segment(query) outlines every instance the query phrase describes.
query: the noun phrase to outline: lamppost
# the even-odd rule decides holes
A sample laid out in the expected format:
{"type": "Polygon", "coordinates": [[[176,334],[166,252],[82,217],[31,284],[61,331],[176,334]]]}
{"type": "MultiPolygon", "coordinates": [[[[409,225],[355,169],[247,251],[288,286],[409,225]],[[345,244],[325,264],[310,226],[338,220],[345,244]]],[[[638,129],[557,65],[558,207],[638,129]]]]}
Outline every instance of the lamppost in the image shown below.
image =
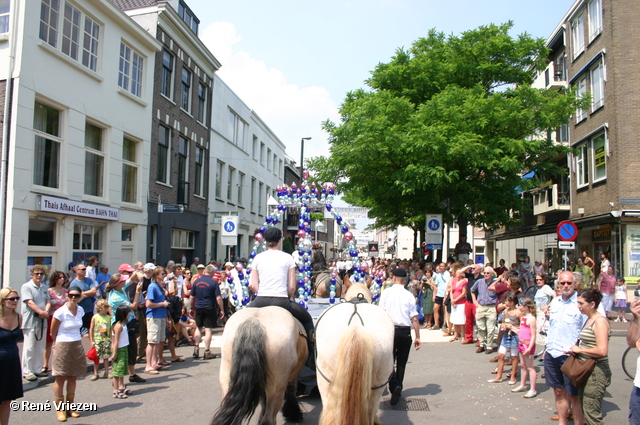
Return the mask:
{"type": "Polygon", "coordinates": [[[304,141],[306,140],[310,140],[313,138],[309,137],[303,137],[301,140],[301,148],[300,167],[300,182],[301,184],[304,180],[303,175],[303,169],[304,151],[304,141]]]}

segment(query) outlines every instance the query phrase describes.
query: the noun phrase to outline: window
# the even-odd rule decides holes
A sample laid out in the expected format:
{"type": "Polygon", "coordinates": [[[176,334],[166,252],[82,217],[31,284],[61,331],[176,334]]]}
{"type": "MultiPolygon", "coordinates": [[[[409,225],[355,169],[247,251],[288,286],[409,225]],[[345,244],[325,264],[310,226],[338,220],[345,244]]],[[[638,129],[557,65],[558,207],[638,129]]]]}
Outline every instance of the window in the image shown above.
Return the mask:
{"type": "Polygon", "coordinates": [[[198,19],[188,7],[184,2],[180,1],[178,7],[178,13],[181,18],[193,32],[197,35],[198,33],[198,29],[200,21],[198,19]]]}
{"type": "Polygon", "coordinates": [[[204,196],[204,173],[203,169],[204,161],[204,149],[196,145],[195,154],[195,188],[194,193],[195,195],[204,196]]]}
{"type": "Polygon", "coordinates": [[[236,113],[229,109],[228,120],[228,127],[229,137],[232,143],[236,144],[239,148],[244,149],[245,128],[246,124],[236,113]]]}
{"type": "Polygon", "coordinates": [[[274,152],[273,157],[273,159],[272,163],[274,175],[275,173],[277,176],[277,167],[278,163],[277,160],[277,156],[274,152]]]}
{"type": "Polygon", "coordinates": [[[86,122],[85,131],[85,173],[84,192],[85,194],[99,197],[103,195],[103,177],[104,163],[103,140],[103,130],[96,126],[86,122]]]}
{"type": "Polygon", "coordinates": [[[267,151],[267,159],[266,157],[267,163],[267,170],[271,170],[272,166],[271,149],[268,148],[267,151]]]}
{"type": "Polygon", "coordinates": [[[123,163],[122,174],[123,172],[122,199],[123,202],[133,203],[137,203],[137,177],[138,165],[136,161],[137,159],[137,143],[134,141],[125,137],[123,140],[123,153],[122,157],[123,163]]]}
{"type": "Polygon", "coordinates": [[[572,35],[572,39],[573,59],[577,58],[584,50],[585,44],[584,35],[585,31],[584,24],[584,14],[582,13],[571,22],[572,35]]]}
{"type": "Polygon", "coordinates": [[[230,166],[228,170],[227,195],[227,199],[230,203],[232,201],[233,189],[233,184],[235,171],[236,170],[231,167],[230,166]]]}
{"type": "Polygon", "coordinates": [[[589,184],[588,161],[588,143],[584,143],[577,147],[576,162],[577,186],[579,188],[583,187],[589,184]]]}
{"type": "Polygon", "coordinates": [[[118,80],[118,85],[125,90],[138,97],[141,97],[142,82],[143,60],[142,56],[123,42],[121,42],[120,51],[119,73],[118,80]]]}
{"type": "Polygon", "coordinates": [[[216,179],[215,194],[216,198],[221,198],[221,184],[223,168],[223,163],[222,163],[218,161],[216,167],[216,179]]]}
{"type": "Polygon", "coordinates": [[[103,239],[103,231],[105,226],[97,223],[81,222],[77,221],[74,223],[73,246],[74,250],[90,251],[95,252],[102,251],[103,239]]]}
{"type": "Polygon", "coordinates": [[[179,204],[188,205],[189,183],[188,156],[189,158],[189,140],[182,136],[179,137],[178,156],[178,198],[177,203],[179,204]]]}
{"type": "Polygon", "coordinates": [[[189,113],[190,110],[190,100],[191,78],[191,73],[188,69],[184,68],[182,70],[182,78],[180,107],[189,113]]]}
{"type": "Polygon", "coordinates": [[[258,214],[262,215],[263,213],[262,209],[263,201],[262,203],[263,198],[264,188],[263,190],[264,185],[261,181],[259,184],[258,197],[258,214]]]}
{"type": "Polygon", "coordinates": [[[260,145],[260,164],[263,165],[264,165],[264,153],[265,147],[264,143],[261,142],[260,145]]]}
{"type": "Polygon", "coordinates": [[[206,116],[207,118],[206,109],[207,88],[204,83],[200,82],[198,86],[198,105],[197,120],[201,123],[206,124],[206,116]]]}
{"type": "MultiPolygon", "coordinates": [[[[576,94],[578,98],[579,98],[586,94],[586,78],[583,78],[576,83],[576,94]]],[[[576,111],[576,124],[587,118],[587,111],[583,109],[578,108],[576,111]]]]}
{"type": "Polygon", "coordinates": [[[591,69],[590,74],[591,85],[592,107],[593,112],[604,105],[604,65],[602,59],[596,66],[591,69]]]}
{"type": "Polygon", "coordinates": [[[43,104],[36,101],[34,109],[34,130],[35,134],[34,155],[34,175],[33,184],[43,186],[54,188],[59,188],[60,158],[61,145],[62,141],[60,131],[60,111],[43,104]]]}
{"type": "Polygon", "coordinates": [[[55,246],[55,233],[57,218],[45,216],[43,217],[37,216],[39,217],[29,218],[28,241],[28,245],[33,246],[55,246]]]}
{"type": "MultiPolygon", "coordinates": [[[[39,38],[57,49],[60,43],[62,53],[93,71],[97,71],[97,58],[100,28],[96,22],[69,2],[65,2],[62,17],[60,13],[60,0],[41,0],[41,6],[39,38]],[[59,28],[62,23],[62,33],[59,32],[59,28]]],[[[1,19],[6,19],[6,27],[8,31],[8,20],[9,4],[8,0],[0,0],[0,30],[5,26],[1,19]],[[2,5],[6,2],[6,7],[2,5]]]]}
{"type": "Polygon", "coordinates": [[[258,140],[257,136],[253,135],[252,148],[252,156],[255,160],[256,159],[257,147],[258,140]]]}
{"type": "Polygon", "coordinates": [[[606,179],[607,175],[606,162],[606,144],[605,133],[603,132],[596,136],[592,139],[593,157],[593,179],[594,183],[602,180],[606,179]]]}
{"type": "Polygon", "coordinates": [[[239,173],[238,175],[237,194],[237,204],[241,206],[243,203],[243,187],[245,175],[243,173],[239,173]]]}
{"type": "Polygon", "coordinates": [[[129,227],[124,227],[123,225],[121,232],[121,241],[124,242],[129,242],[133,241],[133,228],[129,227]]]}
{"type": "Polygon", "coordinates": [[[281,178],[282,178],[283,166],[283,160],[279,160],[278,177],[281,178]]]}
{"type": "Polygon", "coordinates": [[[192,231],[183,230],[179,229],[172,229],[172,236],[171,249],[194,249],[195,245],[195,233],[192,231]]]}
{"type": "Polygon", "coordinates": [[[250,210],[251,212],[255,212],[255,197],[256,179],[254,178],[251,179],[250,196],[250,210]]]}
{"type": "Polygon", "coordinates": [[[588,5],[589,31],[589,40],[590,42],[598,36],[602,31],[602,7],[601,0],[592,0],[588,5]]]}
{"type": "Polygon", "coordinates": [[[163,51],[162,67],[161,82],[161,94],[172,100],[173,70],[174,58],[169,52],[163,51]]]}
{"type": "Polygon", "coordinates": [[[169,158],[171,133],[169,128],[161,125],[159,126],[158,145],[157,170],[156,181],[169,184],[169,178],[170,156],[169,158]]]}
{"type": "Polygon", "coordinates": [[[9,32],[9,27],[10,5],[10,0],[0,0],[0,34],[4,34],[9,32]]]}

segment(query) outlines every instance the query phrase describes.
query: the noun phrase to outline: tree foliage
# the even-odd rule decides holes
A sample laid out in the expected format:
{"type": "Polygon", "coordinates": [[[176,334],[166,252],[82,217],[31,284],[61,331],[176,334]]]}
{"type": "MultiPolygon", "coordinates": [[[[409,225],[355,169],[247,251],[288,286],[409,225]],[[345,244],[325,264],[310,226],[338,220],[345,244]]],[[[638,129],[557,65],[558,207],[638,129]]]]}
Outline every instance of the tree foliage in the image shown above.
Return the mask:
{"type": "Polygon", "coordinates": [[[330,135],[330,156],[312,159],[311,167],[323,181],[336,181],[347,203],[370,208],[369,216],[376,218],[376,227],[404,225],[423,227],[424,213],[444,213],[447,221],[456,220],[493,228],[514,222],[513,213],[527,208],[519,193],[537,183],[535,179],[523,180],[522,176],[531,171],[550,173],[559,170],[551,159],[565,152],[567,148],[547,139],[546,133],[564,124],[580,102],[572,91],[561,92],[531,87],[536,73],[546,67],[548,53],[543,40],[524,34],[514,37],[509,35],[510,23],[484,26],[454,36],[430,30],[428,37],[417,40],[408,51],[399,49],[389,63],[379,63],[366,83],[370,89],[349,92],[340,108],[341,120],[339,124],[328,121],[323,124],[330,135]]]}

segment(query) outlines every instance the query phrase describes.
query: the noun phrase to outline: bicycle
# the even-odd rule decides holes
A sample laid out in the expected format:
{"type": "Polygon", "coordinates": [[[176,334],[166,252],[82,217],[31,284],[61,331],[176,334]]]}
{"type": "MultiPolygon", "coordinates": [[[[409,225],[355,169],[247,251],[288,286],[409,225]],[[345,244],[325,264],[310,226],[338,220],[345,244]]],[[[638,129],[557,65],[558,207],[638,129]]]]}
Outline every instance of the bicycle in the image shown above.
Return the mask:
{"type": "Polygon", "coordinates": [[[622,366],[623,370],[628,377],[632,380],[636,379],[635,378],[637,363],[637,349],[634,347],[628,347],[623,354],[622,359],[622,366]]]}

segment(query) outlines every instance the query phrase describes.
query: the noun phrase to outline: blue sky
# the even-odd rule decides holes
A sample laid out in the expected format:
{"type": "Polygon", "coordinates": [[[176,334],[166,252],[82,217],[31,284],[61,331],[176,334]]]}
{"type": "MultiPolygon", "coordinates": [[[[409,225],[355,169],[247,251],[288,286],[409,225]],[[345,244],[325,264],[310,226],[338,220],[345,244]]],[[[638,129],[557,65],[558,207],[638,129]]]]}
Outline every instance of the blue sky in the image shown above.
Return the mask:
{"type": "Polygon", "coordinates": [[[339,120],[338,109],[347,92],[364,86],[363,82],[379,62],[388,62],[398,47],[408,48],[417,39],[427,35],[429,29],[434,28],[447,34],[457,33],[491,23],[514,22],[513,35],[524,32],[546,39],[562,19],[575,0],[450,0],[446,1],[424,0],[383,0],[309,1],[277,0],[269,2],[256,0],[185,0],[201,22],[200,36],[223,66],[218,73],[250,108],[254,109],[287,146],[287,154],[296,160],[300,156],[300,138],[309,136],[314,138],[305,144],[305,156],[327,155],[328,151],[327,135],[321,130],[321,122],[326,119],[339,120]]]}

